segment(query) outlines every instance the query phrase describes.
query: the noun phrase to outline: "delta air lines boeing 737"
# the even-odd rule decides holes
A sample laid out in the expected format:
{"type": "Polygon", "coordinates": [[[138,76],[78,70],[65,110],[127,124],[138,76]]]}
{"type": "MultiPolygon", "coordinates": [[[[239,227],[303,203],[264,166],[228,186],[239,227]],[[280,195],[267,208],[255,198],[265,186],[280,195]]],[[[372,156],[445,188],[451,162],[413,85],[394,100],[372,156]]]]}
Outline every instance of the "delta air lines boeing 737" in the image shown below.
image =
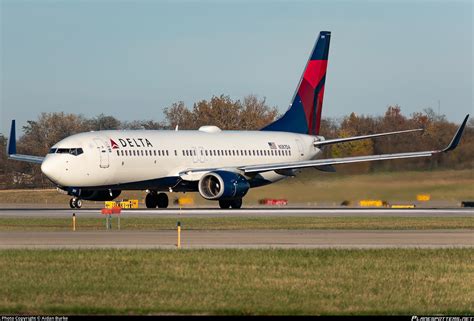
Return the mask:
{"type": "Polygon", "coordinates": [[[145,201],[147,208],[167,208],[169,201],[166,192],[198,192],[205,199],[218,201],[221,208],[240,208],[244,197],[250,189],[272,183],[294,175],[301,169],[310,167],[325,171],[334,171],[333,165],[382,160],[422,157],[427,157],[452,150],[458,145],[469,115],[464,120],[449,145],[440,150],[326,159],[316,159],[326,145],[422,130],[417,129],[327,140],[320,135],[321,116],[331,33],[323,30],[319,35],[298,85],[289,109],[282,117],[258,131],[224,131],[214,125],[204,126],[196,130],[171,131],[159,130],[110,130],[80,133],[68,137],[53,145],[45,157],[16,154],[15,123],[13,119],[8,149],[9,159],[41,164],[41,171],[60,189],[72,196],[70,203],[71,208],[80,208],[83,200],[105,201],[117,198],[123,190],[147,190],[145,201]]]}

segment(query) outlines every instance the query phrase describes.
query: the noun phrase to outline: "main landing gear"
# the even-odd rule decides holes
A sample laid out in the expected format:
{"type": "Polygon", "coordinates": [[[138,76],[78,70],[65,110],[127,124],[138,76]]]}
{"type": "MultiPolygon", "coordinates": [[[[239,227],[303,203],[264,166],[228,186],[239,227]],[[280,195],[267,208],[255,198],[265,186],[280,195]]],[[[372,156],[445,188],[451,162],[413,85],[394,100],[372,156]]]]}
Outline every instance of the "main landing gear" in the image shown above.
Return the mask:
{"type": "Polygon", "coordinates": [[[75,198],[71,198],[69,204],[71,208],[81,208],[82,206],[82,200],[79,199],[74,197],[75,198]]]}
{"type": "Polygon", "coordinates": [[[167,194],[163,193],[159,193],[152,191],[147,194],[145,199],[145,203],[147,208],[157,208],[155,207],[162,208],[167,208],[169,204],[169,200],[167,194]]]}
{"type": "Polygon", "coordinates": [[[226,209],[230,208],[235,209],[240,209],[242,205],[242,200],[240,197],[239,199],[227,200],[219,200],[219,205],[221,209],[226,209]]]}

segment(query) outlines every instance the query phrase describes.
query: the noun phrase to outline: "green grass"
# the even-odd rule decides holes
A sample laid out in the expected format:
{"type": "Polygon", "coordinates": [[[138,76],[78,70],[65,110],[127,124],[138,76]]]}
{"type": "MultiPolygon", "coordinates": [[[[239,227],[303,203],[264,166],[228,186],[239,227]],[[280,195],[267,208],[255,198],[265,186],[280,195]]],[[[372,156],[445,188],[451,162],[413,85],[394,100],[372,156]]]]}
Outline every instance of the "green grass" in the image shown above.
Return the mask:
{"type": "MultiPolygon", "coordinates": [[[[474,217],[231,217],[197,218],[143,217],[128,217],[121,218],[121,230],[158,230],[175,229],[178,219],[184,230],[235,230],[290,229],[328,229],[397,230],[450,229],[474,229],[474,217]]],[[[9,218],[3,217],[0,220],[0,231],[63,231],[70,230],[72,225],[72,218],[19,217],[9,218]]],[[[105,223],[105,218],[82,218],[78,216],[76,220],[77,231],[98,230],[104,229],[105,223]]],[[[112,223],[116,226],[117,220],[114,216],[112,223]]]]}
{"type": "MultiPolygon", "coordinates": [[[[362,199],[380,199],[392,202],[412,202],[416,200],[416,195],[422,193],[429,193],[433,201],[448,202],[452,205],[457,205],[464,200],[474,200],[474,173],[473,169],[465,170],[451,170],[429,171],[392,172],[351,175],[339,173],[324,173],[312,170],[305,170],[295,178],[290,178],[271,185],[250,190],[244,201],[244,206],[257,204],[259,199],[266,198],[287,198],[290,204],[329,204],[339,205],[343,200],[356,201],[362,199]]],[[[8,190],[0,191],[0,203],[37,204],[47,205],[52,204],[61,204],[67,208],[70,197],[52,190],[8,190]]],[[[146,193],[141,191],[125,191],[119,198],[139,199],[142,204],[146,193]]],[[[216,202],[206,201],[195,193],[189,193],[185,195],[194,195],[196,204],[217,207],[216,202]]],[[[87,206],[91,205],[97,207],[103,206],[103,202],[83,202],[87,206]]],[[[170,195],[171,200],[183,194],[175,193],[170,195]]]]}
{"type": "Polygon", "coordinates": [[[388,249],[384,250],[152,250],[0,250],[0,313],[55,314],[223,314],[387,314],[422,315],[444,314],[457,315],[472,314],[474,310],[474,249],[446,249],[432,250],[410,249],[388,249]]]}

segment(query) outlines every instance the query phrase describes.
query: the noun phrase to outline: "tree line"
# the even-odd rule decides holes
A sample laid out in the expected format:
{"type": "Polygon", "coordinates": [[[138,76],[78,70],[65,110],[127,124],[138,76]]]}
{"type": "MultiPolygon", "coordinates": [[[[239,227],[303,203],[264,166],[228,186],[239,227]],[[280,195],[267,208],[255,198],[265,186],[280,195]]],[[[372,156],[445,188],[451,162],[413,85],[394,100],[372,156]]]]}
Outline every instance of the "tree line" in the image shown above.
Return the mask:
{"type": "MultiPolygon", "coordinates": [[[[192,108],[188,108],[181,100],[164,109],[164,120],[159,122],[150,120],[121,121],[112,116],[101,114],[90,119],[82,115],[60,112],[40,114],[36,120],[29,120],[22,130],[22,134],[17,143],[17,153],[45,156],[52,145],[66,137],[79,132],[124,129],[167,129],[192,130],[204,125],[214,125],[226,130],[258,130],[278,117],[277,109],[268,105],[266,100],[250,94],[241,100],[233,100],[229,96],[221,95],[194,103],[192,108]]],[[[402,114],[400,106],[388,106],[384,116],[359,115],[352,113],[341,118],[322,118],[320,134],[327,138],[345,137],[416,128],[423,128],[424,132],[419,132],[339,144],[325,147],[323,151],[323,157],[341,157],[438,149],[448,145],[458,125],[448,121],[444,115],[437,114],[431,108],[407,116],[402,114]]],[[[428,158],[374,162],[337,166],[338,171],[357,173],[364,173],[378,171],[413,170],[431,170],[440,168],[463,169],[474,167],[474,122],[472,118],[466,128],[460,147],[453,152],[428,158]]],[[[8,160],[6,151],[7,137],[0,134],[0,188],[47,187],[52,187],[51,183],[41,174],[40,165],[8,160]]]]}

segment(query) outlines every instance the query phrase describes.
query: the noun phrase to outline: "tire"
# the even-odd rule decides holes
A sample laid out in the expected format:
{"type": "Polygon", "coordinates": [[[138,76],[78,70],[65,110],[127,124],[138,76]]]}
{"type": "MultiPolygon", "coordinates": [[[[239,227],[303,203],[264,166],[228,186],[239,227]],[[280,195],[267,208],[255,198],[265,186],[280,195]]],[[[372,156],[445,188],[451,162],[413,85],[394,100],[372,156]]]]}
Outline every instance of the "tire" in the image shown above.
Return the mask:
{"type": "Polygon", "coordinates": [[[82,207],[82,200],[78,199],[77,199],[75,203],[75,207],[79,209],[80,208],[82,207]]]}
{"type": "Polygon", "coordinates": [[[230,208],[231,204],[231,201],[225,200],[219,200],[219,205],[221,209],[226,209],[230,208]]]}
{"type": "Polygon", "coordinates": [[[69,202],[70,208],[74,209],[75,207],[76,209],[75,199],[73,198],[71,198],[69,202]]]}
{"type": "Polygon", "coordinates": [[[169,204],[169,200],[167,194],[165,193],[158,193],[157,196],[157,204],[158,208],[167,208],[169,204]]]}
{"type": "Polygon", "coordinates": [[[236,199],[229,202],[231,203],[230,206],[234,209],[240,209],[242,206],[242,199],[236,199]]]}
{"type": "Polygon", "coordinates": [[[145,201],[146,207],[149,208],[156,208],[157,206],[158,201],[157,198],[157,194],[155,193],[148,193],[146,196],[145,201]]]}

